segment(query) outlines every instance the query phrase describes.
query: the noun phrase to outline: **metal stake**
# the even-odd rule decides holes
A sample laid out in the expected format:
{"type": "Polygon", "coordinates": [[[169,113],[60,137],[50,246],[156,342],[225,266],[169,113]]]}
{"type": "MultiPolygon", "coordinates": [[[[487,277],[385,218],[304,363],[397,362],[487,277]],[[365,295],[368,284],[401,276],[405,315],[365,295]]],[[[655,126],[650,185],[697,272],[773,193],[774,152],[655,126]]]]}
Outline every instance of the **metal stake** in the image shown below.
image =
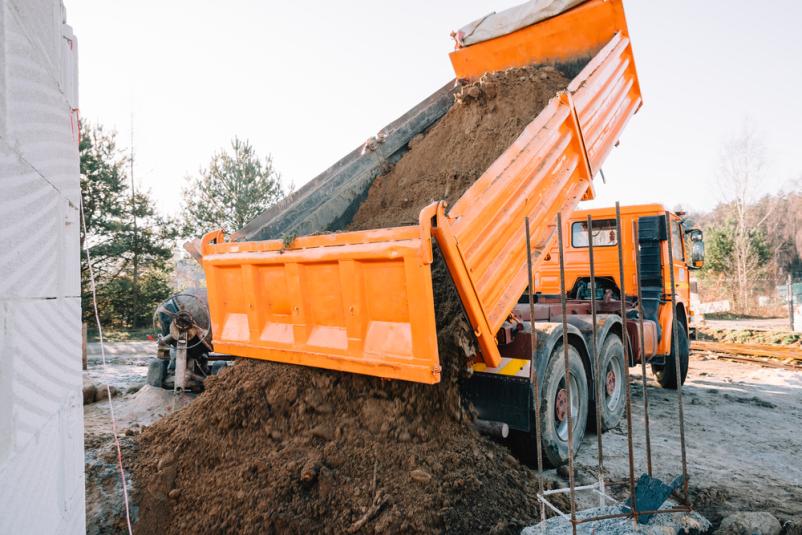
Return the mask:
{"type": "Polygon", "coordinates": [[[597,320],[596,297],[595,266],[593,246],[592,215],[587,215],[587,221],[588,245],[590,276],[592,325],[591,350],[591,356],[594,366],[595,404],[595,413],[597,436],[598,468],[600,507],[606,506],[605,495],[604,471],[603,458],[603,424],[601,416],[601,404],[604,398],[601,376],[601,361],[597,346],[597,320]]]}
{"type": "Polygon", "coordinates": [[[674,358],[677,383],[677,389],[678,409],[680,424],[680,434],[682,466],[684,482],[683,486],[684,490],[684,498],[686,505],[688,502],[688,492],[689,494],[685,437],[684,414],[682,392],[682,383],[681,368],[678,341],[678,327],[676,303],[676,291],[673,254],[673,239],[671,229],[671,215],[669,211],[665,211],[667,240],[669,262],[670,284],[670,295],[672,307],[672,333],[675,352],[674,358]]]}
{"type": "Polygon", "coordinates": [[[647,469],[649,477],[653,475],[652,464],[650,434],[650,426],[648,404],[647,379],[645,352],[644,325],[644,315],[642,303],[641,278],[640,279],[641,270],[639,240],[638,221],[634,219],[632,223],[633,229],[633,248],[635,252],[636,260],[636,271],[635,278],[637,285],[637,290],[639,321],[640,347],[644,412],[647,469]]]}
{"type": "MultiPolygon", "coordinates": [[[[543,467],[540,419],[541,404],[540,400],[539,379],[536,367],[537,341],[535,326],[534,285],[529,218],[528,215],[525,219],[525,230],[527,253],[528,283],[528,295],[530,315],[530,341],[531,345],[530,368],[530,382],[533,386],[533,390],[535,410],[535,430],[539,492],[544,497],[543,467]]],[[[541,520],[545,522],[545,503],[539,499],[541,520]]]]}
{"type": "Polygon", "coordinates": [[[787,275],[787,282],[786,286],[787,290],[787,300],[789,315],[789,323],[790,331],[795,331],[794,314],[794,296],[793,291],[792,276],[790,272],[787,275]]]}
{"type": "Polygon", "coordinates": [[[182,331],[177,341],[175,370],[174,383],[174,392],[179,393],[183,393],[186,387],[187,354],[187,333],[182,331]]]}
{"type": "Polygon", "coordinates": [[[568,401],[567,406],[568,448],[570,501],[572,531],[576,535],[576,503],[574,469],[573,442],[573,418],[572,413],[571,378],[568,343],[567,309],[565,283],[564,260],[562,221],[561,214],[557,213],[557,224],[559,255],[560,283],[562,322],[563,353],[565,369],[565,387],[568,401]]]}
{"type": "Polygon", "coordinates": [[[617,244],[619,268],[621,313],[624,356],[624,374],[626,397],[627,435],[629,463],[629,476],[631,499],[631,506],[635,523],[639,522],[636,500],[635,475],[632,428],[631,390],[629,379],[629,369],[630,359],[626,312],[626,300],[623,255],[620,209],[620,203],[616,202],[615,207],[617,244]]]}

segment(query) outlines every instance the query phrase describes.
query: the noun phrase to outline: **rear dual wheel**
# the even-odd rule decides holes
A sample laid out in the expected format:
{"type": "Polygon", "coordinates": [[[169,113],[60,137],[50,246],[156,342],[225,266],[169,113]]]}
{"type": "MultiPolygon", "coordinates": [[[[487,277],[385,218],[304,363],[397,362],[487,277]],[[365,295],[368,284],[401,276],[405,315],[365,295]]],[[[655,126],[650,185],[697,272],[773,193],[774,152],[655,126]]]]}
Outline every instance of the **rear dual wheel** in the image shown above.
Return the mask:
{"type": "Polygon", "coordinates": [[[569,344],[568,353],[570,376],[570,398],[566,386],[564,356],[563,348],[561,345],[554,348],[543,374],[541,413],[541,432],[544,458],[551,466],[558,466],[568,461],[568,412],[570,407],[571,413],[573,452],[578,450],[584,436],[587,422],[589,403],[588,381],[584,365],[578,350],[569,344]]]}
{"type": "MultiPolygon", "coordinates": [[[[553,350],[542,377],[541,422],[543,457],[546,465],[557,466],[568,462],[568,415],[569,399],[565,381],[564,353],[561,344],[553,350]]],[[[624,358],[623,345],[620,337],[611,332],[599,352],[602,369],[602,393],[603,399],[601,407],[602,426],[605,431],[618,425],[623,415],[625,405],[624,358]]],[[[573,346],[569,346],[569,361],[571,381],[571,414],[572,418],[574,452],[578,451],[588,422],[588,418],[592,418],[595,429],[595,419],[590,402],[586,370],[579,353],[573,346]]],[[[519,458],[533,466],[536,462],[536,437],[534,430],[527,433],[513,431],[512,442],[513,450],[519,458]]]]}
{"type": "MultiPolygon", "coordinates": [[[[601,391],[596,403],[600,403],[600,412],[603,433],[617,426],[623,416],[625,408],[625,372],[624,347],[621,339],[616,333],[610,333],[607,337],[599,352],[599,357],[601,361],[601,391]]],[[[592,427],[596,429],[595,410],[594,406],[594,413],[590,415],[592,427]]]]}

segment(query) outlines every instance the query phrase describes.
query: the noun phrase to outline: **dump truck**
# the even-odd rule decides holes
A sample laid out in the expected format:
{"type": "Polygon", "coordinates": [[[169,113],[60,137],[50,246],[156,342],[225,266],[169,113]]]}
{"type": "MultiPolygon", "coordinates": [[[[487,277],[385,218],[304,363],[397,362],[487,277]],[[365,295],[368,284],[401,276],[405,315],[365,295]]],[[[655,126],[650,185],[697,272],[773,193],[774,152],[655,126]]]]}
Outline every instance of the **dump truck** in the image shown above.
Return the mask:
{"type": "MultiPolygon", "coordinates": [[[[449,55],[456,77],[368,141],[227,239],[222,230],[204,234],[198,248],[206,276],[213,350],[242,357],[429,384],[442,381],[432,266],[442,258],[470,328],[475,353],[466,355],[466,374],[460,386],[483,420],[504,424],[526,451],[533,451],[535,400],[543,400],[542,441],[547,460],[555,465],[566,461],[568,450],[565,414],[566,399],[562,361],[564,330],[575,387],[570,397],[573,407],[581,395],[593,401],[593,375],[587,339],[596,331],[599,349],[627,328],[620,314],[598,313],[596,329],[590,329],[590,316],[582,306],[569,308],[570,322],[563,322],[555,306],[544,302],[536,307],[535,318],[517,317],[515,329],[508,328],[521,296],[549,256],[557,236],[557,214],[571,214],[580,201],[595,198],[594,179],[630,119],[643,104],[622,0],[561,1],[562,10],[515,10],[485,17],[456,34],[457,46],[449,55]],[[574,64],[578,73],[554,98],[452,206],[438,200],[421,209],[417,224],[360,231],[343,231],[365,198],[374,180],[404,155],[414,137],[430,129],[454,104],[455,87],[488,73],[534,64],[574,64]],[[532,377],[541,378],[536,389],[532,377]]],[[[574,445],[580,444],[588,413],[576,408],[574,445]]],[[[656,332],[654,321],[645,320],[647,331],[656,332]]]]}

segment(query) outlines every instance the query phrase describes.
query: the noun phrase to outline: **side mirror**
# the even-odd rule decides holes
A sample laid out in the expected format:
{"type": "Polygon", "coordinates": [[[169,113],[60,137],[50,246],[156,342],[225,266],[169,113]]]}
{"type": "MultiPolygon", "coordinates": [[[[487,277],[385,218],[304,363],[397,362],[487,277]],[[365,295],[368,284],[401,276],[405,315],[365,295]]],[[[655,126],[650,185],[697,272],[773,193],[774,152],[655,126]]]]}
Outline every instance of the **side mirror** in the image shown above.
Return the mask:
{"type": "Polygon", "coordinates": [[[703,232],[699,229],[692,229],[686,232],[691,241],[691,263],[688,267],[691,269],[700,269],[704,266],[705,251],[703,237],[703,232]]]}

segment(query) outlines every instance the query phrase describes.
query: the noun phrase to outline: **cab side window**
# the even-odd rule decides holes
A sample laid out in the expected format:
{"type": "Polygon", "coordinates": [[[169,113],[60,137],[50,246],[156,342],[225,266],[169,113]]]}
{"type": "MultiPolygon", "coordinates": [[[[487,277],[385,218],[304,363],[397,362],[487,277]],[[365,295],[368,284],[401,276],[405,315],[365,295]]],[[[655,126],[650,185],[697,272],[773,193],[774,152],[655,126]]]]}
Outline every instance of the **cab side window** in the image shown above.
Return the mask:
{"type": "Polygon", "coordinates": [[[673,247],[672,252],[674,261],[684,261],[683,242],[683,238],[679,222],[672,222],[671,226],[672,232],[672,245],[673,247]]]}
{"type": "MultiPolygon", "coordinates": [[[[618,244],[616,226],[616,222],[613,218],[609,220],[594,220],[592,224],[593,247],[598,247],[613,246],[618,244]]],[[[571,229],[571,245],[576,248],[588,247],[587,223],[584,221],[573,223],[571,229]]]]}

